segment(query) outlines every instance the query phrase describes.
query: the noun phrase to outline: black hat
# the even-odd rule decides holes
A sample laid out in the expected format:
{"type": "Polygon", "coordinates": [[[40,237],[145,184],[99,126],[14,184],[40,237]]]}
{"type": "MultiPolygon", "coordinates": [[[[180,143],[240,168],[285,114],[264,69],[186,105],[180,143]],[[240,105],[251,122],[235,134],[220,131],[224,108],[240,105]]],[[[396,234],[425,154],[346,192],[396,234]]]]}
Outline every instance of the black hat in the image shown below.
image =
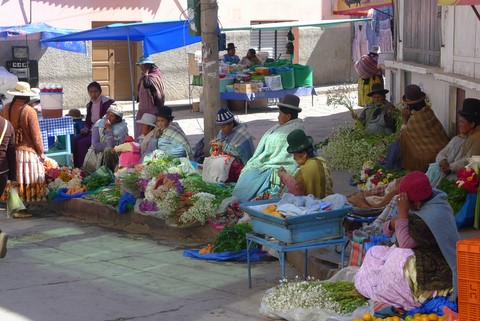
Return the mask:
{"type": "Polygon", "coordinates": [[[376,83],[372,85],[371,92],[367,94],[370,98],[371,97],[375,94],[385,95],[390,91],[385,89],[381,83],[376,83]]]}
{"type": "Polygon", "coordinates": [[[297,129],[288,134],[287,139],[288,145],[287,152],[290,153],[302,152],[306,150],[312,145],[313,141],[312,137],[311,136],[307,136],[303,130],[301,129],[297,129]]]}
{"type": "Polygon", "coordinates": [[[299,108],[300,99],[298,96],[291,94],[286,94],[282,99],[280,103],[276,104],[281,108],[286,108],[296,112],[301,112],[302,110],[303,109],[299,108]]]}
{"type": "Polygon", "coordinates": [[[409,105],[418,103],[422,101],[426,98],[426,95],[421,89],[418,85],[413,84],[406,87],[404,97],[403,95],[402,99],[405,103],[409,105]]]}
{"type": "Polygon", "coordinates": [[[463,101],[462,110],[458,113],[469,121],[475,122],[479,120],[480,120],[480,100],[472,98],[467,98],[463,101]]]}
{"type": "Polygon", "coordinates": [[[157,110],[156,116],[159,116],[164,118],[168,120],[168,121],[172,121],[174,118],[174,116],[172,116],[172,110],[171,108],[167,106],[165,106],[158,108],[158,112],[157,110]]]}
{"type": "Polygon", "coordinates": [[[227,46],[226,50],[235,49],[236,48],[234,44],[235,43],[228,43],[227,46]]]}

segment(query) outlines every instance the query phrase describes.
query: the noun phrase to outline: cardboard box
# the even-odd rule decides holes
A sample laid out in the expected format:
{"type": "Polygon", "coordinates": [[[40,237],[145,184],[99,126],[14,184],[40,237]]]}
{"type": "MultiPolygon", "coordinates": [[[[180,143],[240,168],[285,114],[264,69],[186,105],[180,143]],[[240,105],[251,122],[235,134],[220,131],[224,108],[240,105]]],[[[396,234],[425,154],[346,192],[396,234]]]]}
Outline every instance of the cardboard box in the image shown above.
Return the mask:
{"type": "Polygon", "coordinates": [[[188,69],[189,75],[199,76],[201,73],[200,67],[198,63],[195,59],[195,54],[193,53],[188,53],[188,69]]]}
{"type": "Polygon", "coordinates": [[[323,240],[334,239],[342,237],[344,232],[343,227],[343,220],[347,213],[351,212],[352,208],[350,206],[346,206],[341,209],[335,210],[325,211],[309,214],[284,218],[277,217],[269,214],[263,213],[261,210],[272,204],[277,203],[280,199],[274,200],[270,199],[261,201],[248,202],[240,204],[240,209],[248,213],[252,221],[252,227],[254,232],[272,237],[280,241],[287,243],[294,243],[311,241],[316,240],[323,240]]]}
{"type": "Polygon", "coordinates": [[[234,92],[237,93],[257,92],[258,92],[258,85],[255,83],[237,83],[235,84],[234,85],[234,92]]]}

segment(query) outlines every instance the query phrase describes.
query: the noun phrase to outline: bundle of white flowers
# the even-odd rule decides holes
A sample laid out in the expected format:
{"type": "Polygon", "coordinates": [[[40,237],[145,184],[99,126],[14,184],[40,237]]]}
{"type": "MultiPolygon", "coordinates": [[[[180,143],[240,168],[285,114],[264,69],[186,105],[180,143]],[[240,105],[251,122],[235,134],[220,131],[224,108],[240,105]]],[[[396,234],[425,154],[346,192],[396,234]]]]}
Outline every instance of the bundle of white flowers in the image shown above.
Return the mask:
{"type": "Polygon", "coordinates": [[[213,218],[216,214],[217,206],[214,202],[216,196],[209,193],[200,192],[195,194],[190,198],[193,204],[190,208],[181,215],[180,220],[185,223],[189,223],[194,221],[198,221],[202,224],[206,223],[209,218],[213,218]]]}

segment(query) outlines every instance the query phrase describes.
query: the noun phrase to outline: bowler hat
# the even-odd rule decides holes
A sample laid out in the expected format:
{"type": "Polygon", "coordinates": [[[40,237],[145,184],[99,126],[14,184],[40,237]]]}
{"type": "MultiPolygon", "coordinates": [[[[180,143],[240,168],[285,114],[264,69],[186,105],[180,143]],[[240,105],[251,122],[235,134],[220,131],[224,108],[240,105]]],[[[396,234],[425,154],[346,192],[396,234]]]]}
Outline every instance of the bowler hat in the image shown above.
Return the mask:
{"type": "Polygon", "coordinates": [[[138,65],[149,64],[155,64],[150,58],[149,56],[142,56],[136,64],[138,65]]]}
{"type": "Polygon", "coordinates": [[[462,116],[466,118],[470,121],[471,120],[469,119],[476,120],[480,119],[480,100],[472,98],[467,98],[463,101],[462,110],[458,113],[462,116]]]}
{"type": "Polygon", "coordinates": [[[371,53],[380,54],[381,52],[381,50],[379,46],[377,45],[375,45],[371,47],[370,52],[371,53]]]}
{"type": "Polygon", "coordinates": [[[235,43],[228,43],[227,46],[226,50],[235,49],[236,48],[234,44],[235,43]]]}
{"type": "Polygon", "coordinates": [[[163,106],[163,107],[158,108],[158,110],[156,114],[156,116],[165,118],[166,119],[169,121],[172,121],[174,118],[174,116],[172,116],[172,110],[171,108],[167,106],[163,106]]]}
{"type": "Polygon", "coordinates": [[[424,100],[426,96],[426,95],[421,89],[418,85],[412,84],[405,88],[405,93],[402,99],[405,103],[409,105],[418,103],[424,100]]]}
{"type": "Polygon", "coordinates": [[[276,104],[280,107],[286,108],[292,110],[292,111],[301,112],[302,110],[303,109],[299,108],[300,99],[298,96],[291,94],[286,94],[282,99],[280,103],[276,104]]]}
{"type": "Polygon", "coordinates": [[[385,95],[390,91],[385,89],[381,83],[376,83],[372,85],[371,92],[367,94],[370,98],[371,97],[375,94],[385,95]]]}
{"type": "Polygon", "coordinates": [[[83,119],[84,116],[82,115],[80,110],[75,108],[71,109],[70,109],[66,116],[70,116],[71,117],[75,120],[78,120],[83,119]]]}
{"type": "Polygon", "coordinates": [[[311,136],[307,136],[303,130],[301,129],[297,129],[288,134],[287,139],[288,145],[287,152],[289,153],[293,153],[302,152],[306,150],[312,145],[313,141],[312,137],[311,136]]]}

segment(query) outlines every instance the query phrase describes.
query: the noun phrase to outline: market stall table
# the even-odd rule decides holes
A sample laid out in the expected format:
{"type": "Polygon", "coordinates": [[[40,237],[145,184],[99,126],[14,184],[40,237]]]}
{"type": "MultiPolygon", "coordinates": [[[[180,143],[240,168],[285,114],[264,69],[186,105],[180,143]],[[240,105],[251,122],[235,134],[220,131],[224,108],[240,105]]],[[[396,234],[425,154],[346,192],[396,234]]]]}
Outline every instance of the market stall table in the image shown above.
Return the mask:
{"type": "Polygon", "coordinates": [[[274,91],[249,92],[245,93],[240,93],[230,92],[220,93],[220,100],[240,100],[245,101],[245,114],[247,114],[248,102],[257,99],[281,98],[287,94],[292,94],[298,96],[303,96],[312,95],[312,107],[313,105],[313,96],[317,94],[315,88],[311,86],[306,87],[299,87],[291,89],[286,89],[274,91]]]}
{"type": "Polygon", "coordinates": [[[275,239],[262,234],[254,233],[246,233],[247,245],[247,264],[248,272],[249,288],[252,288],[251,274],[250,249],[253,243],[255,243],[270,247],[278,252],[281,269],[281,280],[285,278],[285,252],[305,250],[304,259],[304,277],[307,277],[307,272],[308,249],[318,248],[331,246],[342,245],[341,260],[341,269],[344,265],[344,258],[346,242],[347,240],[345,236],[340,237],[340,238],[297,243],[287,243],[281,242],[275,239]]]}
{"type": "Polygon", "coordinates": [[[43,144],[45,149],[45,153],[48,157],[59,156],[65,156],[67,166],[71,166],[71,145],[69,137],[70,134],[74,134],[73,120],[72,117],[66,116],[65,117],[40,119],[39,122],[42,139],[43,144]],[[48,137],[55,137],[58,136],[66,136],[65,143],[65,151],[59,152],[48,153],[49,148],[48,137]]]}

